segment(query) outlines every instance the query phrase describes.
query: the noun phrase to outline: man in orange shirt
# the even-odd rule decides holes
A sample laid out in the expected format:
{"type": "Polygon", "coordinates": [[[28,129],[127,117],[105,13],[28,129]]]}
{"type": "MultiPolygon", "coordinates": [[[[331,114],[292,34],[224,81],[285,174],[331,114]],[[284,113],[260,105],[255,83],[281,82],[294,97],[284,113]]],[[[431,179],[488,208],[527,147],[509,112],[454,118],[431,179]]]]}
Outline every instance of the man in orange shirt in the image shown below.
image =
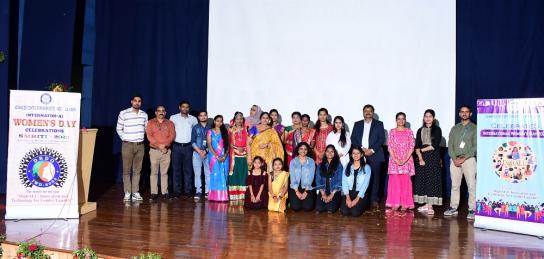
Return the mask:
{"type": "Polygon", "coordinates": [[[168,191],[168,177],[167,173],[169,168],[171,152],[170,147],[175,138],[176,133],[175,132],[174,124],[166,118],[166,111],[164,105],[158,105],[155,112],[156,117],[148,122],[148,126],[146,132],[150,145],[150,152],[149,150],[151,169],[150,179],[151,191],[151,195],[150,200],[156,200],[159,198],[157,181],[159,169],[160,169],[160,173],[161,193],[166,200],[170,198],[168,191]]]}

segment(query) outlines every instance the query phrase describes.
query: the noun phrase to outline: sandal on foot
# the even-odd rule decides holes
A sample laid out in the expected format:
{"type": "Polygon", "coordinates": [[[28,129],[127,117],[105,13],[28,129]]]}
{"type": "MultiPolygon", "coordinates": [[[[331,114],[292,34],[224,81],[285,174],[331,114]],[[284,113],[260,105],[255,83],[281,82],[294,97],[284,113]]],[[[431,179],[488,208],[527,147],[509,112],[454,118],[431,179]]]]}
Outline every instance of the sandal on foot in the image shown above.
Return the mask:
{"type": "Polygon", "coordinates": [[[429,210],[429,208],[425,205],[420,207],[416,210],[419,212],[425,212],[429,210]]]}

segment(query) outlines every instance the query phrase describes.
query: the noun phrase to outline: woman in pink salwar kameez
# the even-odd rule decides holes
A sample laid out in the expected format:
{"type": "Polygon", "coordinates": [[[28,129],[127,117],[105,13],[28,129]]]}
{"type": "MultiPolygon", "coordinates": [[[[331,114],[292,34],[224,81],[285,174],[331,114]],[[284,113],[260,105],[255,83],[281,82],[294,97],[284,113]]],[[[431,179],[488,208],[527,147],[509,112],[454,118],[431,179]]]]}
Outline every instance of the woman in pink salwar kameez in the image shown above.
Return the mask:
{"type": "Polygon", "coordinates": [[[415,144],[413,133],[410,129],[405,127],[406,121],[406,115],[400,111],[396,116],[397,127],[390,130],[389,134],[388,145],[389,154],[388,175],[389,179],[388,182],[386,207],[392,208],[393,210],[402,209],[400,210],[413,209],[414,207],[411,178],[415,173],[414,162],[412,156],[415,144]]]}

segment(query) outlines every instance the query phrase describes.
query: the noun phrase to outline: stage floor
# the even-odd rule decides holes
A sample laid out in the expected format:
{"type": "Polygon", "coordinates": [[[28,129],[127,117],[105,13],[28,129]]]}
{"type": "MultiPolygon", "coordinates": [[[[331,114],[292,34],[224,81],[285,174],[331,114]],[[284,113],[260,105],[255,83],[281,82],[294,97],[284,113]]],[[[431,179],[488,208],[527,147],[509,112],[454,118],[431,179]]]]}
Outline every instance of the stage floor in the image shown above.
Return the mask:
{"type": "MultiPolygon", "coordinates": [[[[195,201],[186,199],[154,202],[123,203],[121,185],[111,189],[98,200],[99,210],[83,216],[78,220],[36,220],[8,221],[1,219],[0,232],[5,233],[8,241],[15,242],[36,236],[41,243],[51,248],[72,250],[86,246],[93,248],[100,254],[127,258],[145,251],[161,253],[164,258],[329,258],[372,257],[413,258],[531,257],[536,258],[544,257],[544,241],[534,237],[494,231],[485,231],[473,228],[473,223],[465,219],[466,212],[455,218],[444,218],[441,210],[433,217],[417,213],[385,213],[383,209],[379,212],[366,213],[360,218],[342,217],[339,212],[332,214],[319,214],[302,212],[281,214],[265,211],[245,210],[239,205],[195,201]]],[[[2,205],[2,215],[6,212],[2,205]]]]}

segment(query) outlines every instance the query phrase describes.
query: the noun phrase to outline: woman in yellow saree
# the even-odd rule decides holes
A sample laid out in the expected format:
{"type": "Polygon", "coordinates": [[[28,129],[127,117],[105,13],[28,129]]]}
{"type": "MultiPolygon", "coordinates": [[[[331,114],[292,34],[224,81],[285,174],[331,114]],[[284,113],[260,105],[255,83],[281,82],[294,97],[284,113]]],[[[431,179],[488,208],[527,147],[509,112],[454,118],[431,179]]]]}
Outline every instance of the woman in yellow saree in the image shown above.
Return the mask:
{"type": "Polygon", "coordinates": [[[268,211],[284,212],[286,208],[286,203],[288,196],[288,191],[289,173],[283,170],[283,162],[281,158],[277,158],[273,160],[273,164],[272,166],[273,170],[268,176],[268,190],[269,194],[268,205],[268,211]]]}
{"type": "Polygon", "coordinates": [[[272,170],[272,161],[276,158],[281,158],[283,161],[284,151],[283,146],[279,137],[277,133],[270,125],[270,117],[267,112],[263,112],[260,117],[260,124],[257,125],[249,129],[249,136],[247,144],[248,145],[247,152],[248,152],[247,157],[248,165],[250,165],[254,157],[260,156],[264,159],[267,166],[267,171],[269,174],[272,170]]]}

